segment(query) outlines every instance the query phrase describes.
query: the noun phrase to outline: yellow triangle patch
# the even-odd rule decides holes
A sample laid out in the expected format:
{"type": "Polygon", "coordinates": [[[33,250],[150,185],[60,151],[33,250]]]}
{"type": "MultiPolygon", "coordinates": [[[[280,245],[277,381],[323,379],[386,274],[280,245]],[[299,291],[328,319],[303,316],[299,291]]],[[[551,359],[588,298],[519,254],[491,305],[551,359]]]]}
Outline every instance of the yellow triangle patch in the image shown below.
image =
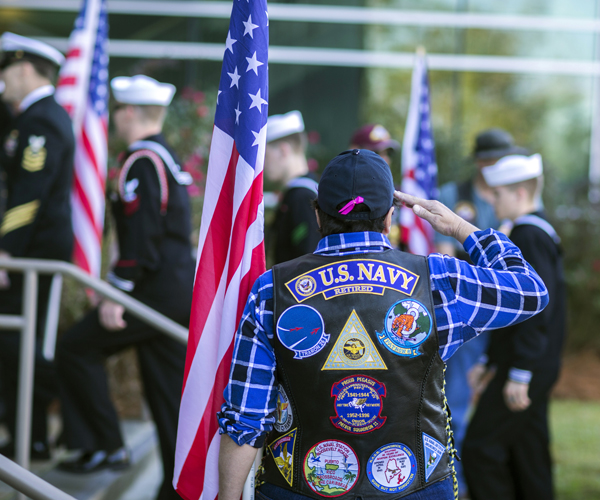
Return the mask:
{"type": "Polygon", "coordinates": [[[290,486],[293,486],[293,468],[295,443],[297,428],[280,437],[267,446],[280,472],[290,486]]]}
{"type": "Polygon", "coordinates": [[[388,370],[386,366],[370,337],[366,331],[355,310],[353,310],[321,370],[388,370]]]}

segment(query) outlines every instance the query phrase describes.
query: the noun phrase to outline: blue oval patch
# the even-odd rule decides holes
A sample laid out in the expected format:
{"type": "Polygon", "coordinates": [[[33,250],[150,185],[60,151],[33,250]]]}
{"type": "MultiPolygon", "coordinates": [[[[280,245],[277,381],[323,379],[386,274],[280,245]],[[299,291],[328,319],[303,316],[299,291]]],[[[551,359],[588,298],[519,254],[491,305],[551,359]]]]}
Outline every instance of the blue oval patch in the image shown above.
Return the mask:
{"type": "Polygon", "coordinates": [[[290,307],[283,312],[279,318],[276,329],[278,338],[285,347],[295,353],[294,359],[300,359],[312,356],[322,350],[324,346],[328,343],[330,336],[324,332],[324,322],[322,316],[317,310],[310,306],[304,305],[296,305],[290,307]]]}
{"type": "Polygon", "coordinates": [[[417,466],[415,457],[412,451],[405,445],[401,443],[391,443],[381,447],[374,452],[369,459],[367,465],[367,475],[369,480],[374,487],[380,491],[387,493],[397,493],[402,491],[409,487],[415,479],[417,471],[417,466]]]}

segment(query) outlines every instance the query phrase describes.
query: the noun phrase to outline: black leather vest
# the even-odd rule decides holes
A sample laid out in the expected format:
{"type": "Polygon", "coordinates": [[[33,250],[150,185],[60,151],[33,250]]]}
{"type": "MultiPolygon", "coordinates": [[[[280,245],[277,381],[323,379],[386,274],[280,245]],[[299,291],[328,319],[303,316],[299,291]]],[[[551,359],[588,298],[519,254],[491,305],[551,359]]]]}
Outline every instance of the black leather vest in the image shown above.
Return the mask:
{"type": "Polygon", "coordinates": [[[279,387],[275,428],[266,441],[261,480],[315,499],[334,496],[346,499],[396,499],[412,493],[448,476],[451,472],[446,447],[447,439],[443,389],[444,364],[438,353],[439,346],[426,258],[388,249],[384,252],[336,257],[310,255],[273,267],[275,297],[274,306],[276,332],[273,339],[279,387]]]}

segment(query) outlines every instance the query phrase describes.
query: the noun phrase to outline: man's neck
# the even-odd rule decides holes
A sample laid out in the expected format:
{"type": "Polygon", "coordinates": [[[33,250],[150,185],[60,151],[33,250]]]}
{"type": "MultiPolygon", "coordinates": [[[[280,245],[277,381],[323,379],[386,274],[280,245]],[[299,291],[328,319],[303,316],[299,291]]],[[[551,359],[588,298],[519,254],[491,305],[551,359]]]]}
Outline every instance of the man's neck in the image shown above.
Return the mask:
{"type": "Polygon", "coordinates": [[[513,222],[517,219],[523,216],[528,215],[529,215],[538,211],[537,207],[533,200],[527,200],[527,202],[525,202],[520,206],[516,216],[512,219],[513,222]]]}
{"type": "Polygon", "coordinates": [[[41,92],[47,88],[49,90],[52,86],[49,81],[44,79],[45,80],[37,80],[34,82],[25,82],[23,88],[23,96],[19,102],[13,103],[14,108],[20,112],[22,112],[39,99],[36,99],[36,94],[41,92]]]}
{"type": "Polygon", "coordinates": [[[157,124],[143,124],[139,123],[132,126],[126,133],[127,137],[125,138],[128,145],[129,146],[138,141],[154,135],[157,135],[161,133],[162,129],[161,125],[157,124]]]}
{"type": "Polygon", "coordinates": [[[286,174],[287,174],[283,180],[284,186],[294,179],[305,175],[309,173],[308,165],[307,161],[304,155],[299,155],[292,158],[291,157],[288,167],[286,174]]]}

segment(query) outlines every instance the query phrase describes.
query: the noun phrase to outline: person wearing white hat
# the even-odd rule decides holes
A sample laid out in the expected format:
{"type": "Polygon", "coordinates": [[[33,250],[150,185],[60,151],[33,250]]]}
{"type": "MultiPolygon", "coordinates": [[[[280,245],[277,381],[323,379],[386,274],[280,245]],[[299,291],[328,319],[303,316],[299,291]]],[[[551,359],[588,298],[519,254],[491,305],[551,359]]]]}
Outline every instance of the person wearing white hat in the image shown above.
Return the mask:
{"type": "Polygon", "coordinates": [[[538,207],[536,196],[544,172],[540,154],[528,155],[510,155],[483,169],[482,173],[494,196],[494,208],[498,219],[510,219],[514,224],[509,237],[545,283],[550,297],[549,306],[540,314],[522,323],[494,331],[485,358],[473,368],[469,375],[470,381],[475,390],[481,394],[477,408],[469,425],[463,448],[463,463],[471,500],[553,499],[553,491],[547,415],[548,399],[559,372],[561,350],[565,333],[566,304],[565,287],[559,236],[538,207]]]}
{"type": "MultiPolygon", "coordinates": [[[[499,228],[500,224],[495,215],[492,203],[493,195],[481,172],[484,167],[492,165],[504,156],[517,153],[521,154],[526,150],[516,145],[513,136],[503,129],[493,128],[479,132],[475,138],[471,157],[474,169],[469,179],[463,182],[448,182],[440,187],[439,200],[471,223],[481,228],[499,228]]],[[[481,355],[486,349],[489,342],[489,335],[484,334],[470,341],[448,361],[446,372],[446,396],[452,409],[453,419],[453,429],[455,445],[460,456],[462,450],[462,445],[468,424],[473,395],[468,387],[467,373],[474,366],[481,355]]],[[[434,243],[438,252],[469,261],[468,256],[456,241],[441,234],[434,233],[434,243]]],[[[469,498],[461,461],[455,465],[461,497],[469,498]]]]}
{"type": "MultiPolygon", "coordinates": [[[[119,172],[117,193],[112,194],[112,205],[118,238],[119,259],[107,276],[108,282],[185,326],[189,324],[195,265],[191,245],[191,216],[187,188],[192,177],[180,169],[178,159],[160,131],[176,87],[142,75],[131,77],[119,77],[112,80],[111,85],[115,102],[111,114],[117,135],[128,144],[119,172]]],[[[62,337],[57,347],[56,360],[60,384],[64,423],[64,438],[68,448],[83,450],[82,456],[60,464],[61,469],[72,472],[91,472],[104,468],[120,468],[128,465],[128,454],[124,447],[117,416],[109,396],[103,364],[106,356],[132,346],[137,350],[146,397],[157,427],[163,461],[164,479],[157,498],[161,500],[179,499],[171,484],[174,461],[177,420],[185,360],[185,346],[126,313],[120,305],[106,300],[62,337]]]]}
{"type": "Polygon", "coordinates": [[[299,111],[291,111],[285,114],[273,115],[268,118],[264,171],[268,180],[284,188],[281,200],[277,208],[274,221],[270,229],[268,244],[270,259],[276,264],[295,258],[315,250],[320,238],[311,203],[316,197],[318,184],[314,176],[310,173],[305,153],[307,143],[303,118],[299,111]]]}
{"type": "MultiPolygon", "coordinates": [[[[4,106],[4,118],[0,133],[0,169],[6,189],[6,206],[0,222],[0,257],[71,260],[73,244],[70,196],[72,181],[75,143],[70,119],[67,113],[55,100],[53,83],[59,66],[65,58],[59,51],[40,41],[6,32],[0,37],[0,106],[4,106]]],[[[56,384],[52,364],[41,355],[41,344],[36,352],[36,360],[32,436],[32,457],[39,459],[49,458],[47,435],[46,407],[56,395],[56,384]]],[[[14,436],[15,425],[19,338],[19,332],[10,331],[0,334],[0,366],[7,410],[7,421],[10,433],[14,436]]],[[[23,274],[0,271],[0,314],[20,314],[22,309],[23,274]]],[[[39,281],[38,302],[38,336],[41,335],[52,276],[42,276],[39,281]]],[[[10,457],[14,452],[14,446],[12,441],[0,451],[10,457]]]]}

